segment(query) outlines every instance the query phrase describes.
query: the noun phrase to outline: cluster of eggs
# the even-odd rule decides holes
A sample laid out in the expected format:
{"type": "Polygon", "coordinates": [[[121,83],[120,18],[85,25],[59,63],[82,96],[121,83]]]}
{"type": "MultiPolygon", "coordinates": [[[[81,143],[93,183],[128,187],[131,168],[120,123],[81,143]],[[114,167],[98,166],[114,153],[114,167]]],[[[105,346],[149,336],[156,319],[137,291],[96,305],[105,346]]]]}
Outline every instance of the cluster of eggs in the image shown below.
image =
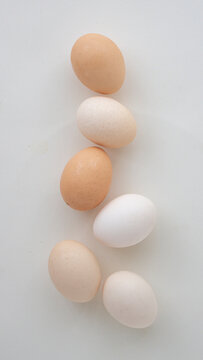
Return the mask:
{"type": "MultiPolygon", "coordinates": [[[[109,247],[121,248],[134,245],[147,237],[154,227],[156,214],[155,208],[152,202],[145,197],[137,194],[126,194],[116,198],[108,203],[96,216],[93,226],[93,231],[96,238],[109,247]]],[[[109,191],[112,175],[112,166],[110,158],[104,150],[99,147],[93,146],[78,152],[66,165],[61,177],[60,188],[63,199],[71,208],[83,211],[93,209],[103,201],[109,191]]],[[[110,94],[116,92],[121,87],[125,77],[125,65],[122,53],[114,42],[102,35],[96,34],[87,34],[78,39],[72,48],[71,57],[72,66],[79,80],[90,89],[101,94],[110,94]]],[[[101,282],[101,271],[98,261],[95,256],[85,245],[73,240],[67,240],[59,243],[53,248],[49,257],[49,270],[50,276],[57,290],[71,301],[82,303],[91,300],[96,294],[101,282]]],[[[141,277],[133,272],[125,271],[112,273],[106,280],[103,287],[103,302],[106,309],[115,319],[124,325],[134,328],[143,328],[152,324],[157,315],[157,304],[155,295],[150,285],[141,277]]],[[[136,124],[133,116],[127,108],[113,99],[102,96],[97,96],[86,99],[79,107],[77,113],[77,125],[84,136],[96,144],[108,148],[120,148],[130,143],[136,135],[136,124]]]]}

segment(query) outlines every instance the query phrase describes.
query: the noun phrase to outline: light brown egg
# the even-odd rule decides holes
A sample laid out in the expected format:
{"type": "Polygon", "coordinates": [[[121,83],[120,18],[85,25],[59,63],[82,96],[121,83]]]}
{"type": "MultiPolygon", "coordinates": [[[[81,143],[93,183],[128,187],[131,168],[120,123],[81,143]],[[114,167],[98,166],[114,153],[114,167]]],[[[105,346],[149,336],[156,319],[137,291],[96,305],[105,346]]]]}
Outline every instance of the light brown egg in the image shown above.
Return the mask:
{"type": "Polygon", "coordinates": [[[125,65],[123,56],[120,50],[113,41],[105,36],[98,34],[86,34],[79,38],[75,43],[72,49],[71,56],[71,60],[74,71],[81,82],[91,90],[104,94],[110,94],[118,91],[124,82],[125,74],[125,65]]]}
{"type": "Polygon", "coordinates": [[[101,281],[101,273],[98,261],[93,253],[84,245],[78,242],[70,240],[66,240],[58,243],[52,250],[49,257],[48,266],[50,276],[57,290],[65,297],[72,301],[81,303],[90,301],[96,294],[101,281]]]}
{"type": "Polygon", "coordinates": [[[93,209],[103,201],[107,194],[109,189],[112,177],[112,167],[110,159],[104,150],[97,147],[89,147],[77,153],[66,165],[61,177],[60,188],[63,199],[68,205],[74,209],[81,210],[86,210],[93,209]]]}

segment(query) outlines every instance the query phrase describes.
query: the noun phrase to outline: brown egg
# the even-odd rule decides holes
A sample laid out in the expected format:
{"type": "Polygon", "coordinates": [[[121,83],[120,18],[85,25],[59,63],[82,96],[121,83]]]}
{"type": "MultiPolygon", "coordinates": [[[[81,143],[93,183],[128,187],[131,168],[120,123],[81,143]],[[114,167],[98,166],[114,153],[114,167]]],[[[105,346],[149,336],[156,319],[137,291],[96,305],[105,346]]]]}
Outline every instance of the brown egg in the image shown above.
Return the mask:
{"type": "Polygon", "coordinates": [[[72,301],[81,303],[90,301],[96,294],[101,281],[101,273],[98,261],[93,253],[84,245],[78,242],[70,240],[66,240],[59,243],[53,248],[49,257],[48,267],[50,276],[57,290],[65,297],[72,301]]]}
{"type": "Polygon", "coordinates": [[[79,38],[75,43],[72,49],[71,56],[71,60],[74,71],[81,82],[91,90],[104,94],[110,94],[118,91],[124,82],[125,74],[125,65],[123,56],[120,50],[114,42],[105,36],[98,34],[86,34],[79,38]]]}
{"type": "Polygon", "coordinates": [[[62,196],[65,202],[71,207],[78,210],[86,210],[93,209],[103,201],[107,194],[109,189],[112,177],[112,167],[110,159],[104,150],[97,147],[89,147],[79,152],[67,163],[61,177],[60,188],[62,196]]]}

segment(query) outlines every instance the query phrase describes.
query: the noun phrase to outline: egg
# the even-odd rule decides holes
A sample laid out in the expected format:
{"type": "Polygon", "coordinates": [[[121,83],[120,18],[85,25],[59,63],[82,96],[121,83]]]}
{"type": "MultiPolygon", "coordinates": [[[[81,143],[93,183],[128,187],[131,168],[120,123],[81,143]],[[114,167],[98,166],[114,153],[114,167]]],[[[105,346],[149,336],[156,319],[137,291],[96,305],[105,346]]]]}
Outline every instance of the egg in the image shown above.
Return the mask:
{"type": "Polygon", "coordinates": [[[100,285],[101,279],[101,271],[97,260],[94,254],[84,245],[76,241],[67,240],[57,243],[56,245],[52,250],[49,257],[48,268],[50,276],[57,290],[65,297],[74,302],[84,303],[89,301],[94,298],[100,285]]]}
{"type": "Polygon", "coordinates": [[[154,321],[157,315],[157,308],[158,310],[157,301],[155,295],[150,285],[141,277],[135,273],[127,271],[120,271],[112,274],[108,277],[104,285],[103,292],[103,300],[104,306],[109,314],[115,319],[122,324],[128,327],[135,328],[145,328],[151,325],[154,321]]]}
{"type": "Polygon", "coordinates": [[[77,123],[79,128],[81,132],[86,138],[99,145],[110,148],[119,148],[124,146],[132,142],[135,137],[136,133],[136,123],[133,116],[128,109],[117,101],[113,99],[105,97],[100,96],[96,96],[87,99],[81,103],[78,109],[77,114],[77,123]]]}
{"type": "Polygon", "coordinates": [[[135,194],[126,194],[116,198],[107,204],[98,214],[95,219],[93,226],[93,231],[96,237],[109,247],[121,248],[131,246],[137,244],[148,236],[152,230],[155,224],[156,212],[154,205],[149,199],[141,195],[135,194]]]}
{"type": "Polygon", "coordinates": [[[112,177],[112,165],[110,159],[104,150],[96,147],[89,147],[77,153],[66,165],[61,177],[60,188],[63,199],[68,205],[74,209],[81,210],[89,210],[94,208],[102,202],[108,193],[112,177]]]}
{"type": "Polygon", "coordinates": [[[87,34],[80,37],[75,43],[71,52],[71,60],[74,71],[80,81],[91,90],[104,94],[110,94],[118,91],[124,82],[125,74],[125,65],[123,56],[120,50],[114,42],[104,35],[92,33],[94,34],[87,34]]]}

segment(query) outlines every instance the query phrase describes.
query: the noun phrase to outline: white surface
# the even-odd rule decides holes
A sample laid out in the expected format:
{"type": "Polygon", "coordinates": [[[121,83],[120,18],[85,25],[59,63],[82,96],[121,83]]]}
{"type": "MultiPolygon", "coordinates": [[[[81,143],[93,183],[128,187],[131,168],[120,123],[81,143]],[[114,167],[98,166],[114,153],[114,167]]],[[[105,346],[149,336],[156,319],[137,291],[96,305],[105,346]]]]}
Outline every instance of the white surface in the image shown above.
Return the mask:
{"type": "Polygon", "coordinates": [[[1,73],[0,92],[1,129],[0,134],[1,162],[1,241],[0,280],[1,285],[0,330],[0,356],[1,360],[26,359],[88,359],[107,360],[140,359],[145,360],[202,359],[202,306],[203,302],[202,283],[202,253],[203,247],[201,218],[202,214],[202,77],[201,73],[202,57],[202,2],[197,0],[147,1],[134,0],[76,1],[54,1],[0,0],[0,41],[1,45],[0,68],[1,73]],[[78,151],[91,144],[80,133],[76,126],[75,113],[82,100],[95,94],[79,83],[72,71],[70,63],[70,50],[75,40],[83,33],[96,32],[109,36],[120,46],[125,57],[127,72],[126,81],[120,91],[113,96],[129,108],[137,119],[137,137],[133,144],[123,149],[108,151],[113,163],[113,183],[107,200],[126,192],[140,193],[148,197],[157,205],[158,221],[156,229],[149,238],[133,248],[123,249],[107,249],[94,239],[92,233],[92,223],[99,209],[85,213],[74,211],[66,206],[59,193],[59,177],[67,160],[78,151]],[[84,242],[93,250],[100,260],[104,278],[115,270],[132,270],[144,277],[152,286],[157,296],[159,307],[158,319],[152,327],[144,330],[135,330],[122,327],[107,314],[102,305],[101,291],[93,302],[83,305],[72,304],[57,293],[48,276],[47,261],[50,250],[56,242],[69,238],[84,242]]]}

